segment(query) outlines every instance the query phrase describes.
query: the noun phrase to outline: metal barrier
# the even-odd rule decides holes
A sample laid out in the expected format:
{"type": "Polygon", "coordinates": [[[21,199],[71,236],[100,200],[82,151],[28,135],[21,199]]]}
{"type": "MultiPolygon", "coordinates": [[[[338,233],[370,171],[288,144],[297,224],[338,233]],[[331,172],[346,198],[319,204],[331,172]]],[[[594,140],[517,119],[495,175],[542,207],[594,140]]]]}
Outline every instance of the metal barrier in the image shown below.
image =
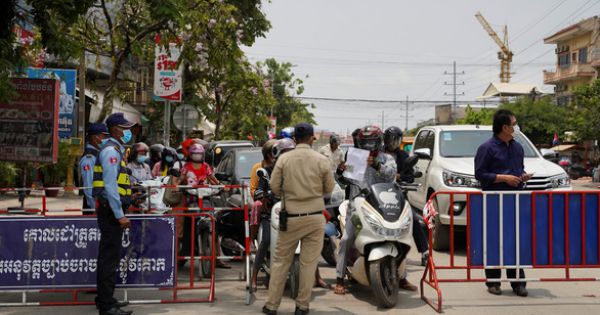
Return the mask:
{"type": "MultiPolygon", "coordinates": [[[[213,302],[215,298],[215,267],[216,259],[223,259],[230,258],[245,259],[246,304],[250,304],[251,296],[249,273],[250,273],[250,246],[248,206],[245,201],[246,195],[245,186],[235,185],[216,186],[212,185],[184,186],[163,185],[144,188],[173,188],[192,189],[205,188],[240,189],[242,196],[242,207],[203,207],[202,198],[198,198],[198,207],[152,208],[150,201],[150,193],[147,194],[148,207],[143,209],[131,207],[128,212],[139,212],[144,216],[161,217],[189,218],[191,223],[189,256],[180,256],[178,251],[179,245],[178,233],[179,225],[175,223],[175,272],[174,283],[172,287],[151,288],[136,288],[135,290],[173,291],[171,299],[149,300],[129,300],[127,288],[123,289],[123,300],[133,304],[164,303],[186,303],[213,302]],[[242,256],[216,256],[216,222],[212,212],[225,210],[244,211],[245,251],[242,256]],[[209,217],[211,224],[211,255],[205,256],[197,256],[195,249],[195,222],[202,217],[209,217]],[[196,276],[195,267],[196,262],[204,260],[211,260],[211,276],[207,285],[199,285],[195,283],[196,276]],[[177,262],[182,260],[189,260],[190,264],[189,283],[183,284],[178,280],[178,266],[177,262]],[[182,298],[178,296],[178,291],[199,290],[201,289],[209,289],[208,296],[204,298],[182,298]],[[161,211],[169,211],[169,214],[155,214],[161,211]]],[[[94,304],[94,302],[79,300],[79,292],[93,292],[95,287],[77,288],[4,290],[0,287],[0,292],[21,294],[21,303],[0,303],[0,306],[65,305],[83,305],[94,304]],[[28,302],[27,297],[28,293],[70,293],[71,297],[69,301],[35,302],[28,302]]],[[[14,212],[7,209],[0,209],[0,217],[21,218],[45,218],[50,216],[54,219],[67,218],[85,218],[96,217],[92,214],[80,214],[84,209],[64,209],[63,216],[57,215],[55,211],[50,211],[47,206],[46,190],[70,190],[83,189],[87,187],[71,187],[67,188],[33,188],[29,189],[17,188],[4,188],[0,191],[43,191],[41,198],[41,208],[22,209],[18,212],[28,214],[23,216],[8,215],[14,212]]]]}
{"type": "Polygon", "coordinates": [[[572,269],[593,268],[600,268],[600,191],[498,191],[496,192],[440,192],[433,194],[424,209],[424,217],[429,229],[429,256],[424,273],[420,282],[421,298],[438,312],[442,313],[442,292],[439,283],[542,281],[550,282],[565,281],[599,281],[600,277],[572,277],[572,269]],[[433,248],[433,224],[431,219],[436,217],[438,212],[434,205],[434,199],[440,196],[450,199],[448,213],[450,217],[450,255],[448,264],[436,263],[433,248]],[[473,276],[472,271],[486,269],[564,269],[564,276],[560,277],[519,278],[519,272],[516,272],[516,278],[487,279],[473,276]],[[466,260],[457,263],[455,247],[456,216],[464,215],[466,219],[466,260]],[[462,270],[466,273],[461,277],[440,277],[437,271],[462,270]],[[425,297],[424,288],[425,283],[437,292],[437,304],[425,297]],[[455,199],[466,200],[465,209],[456,215],[453,206],[455,199]]]}

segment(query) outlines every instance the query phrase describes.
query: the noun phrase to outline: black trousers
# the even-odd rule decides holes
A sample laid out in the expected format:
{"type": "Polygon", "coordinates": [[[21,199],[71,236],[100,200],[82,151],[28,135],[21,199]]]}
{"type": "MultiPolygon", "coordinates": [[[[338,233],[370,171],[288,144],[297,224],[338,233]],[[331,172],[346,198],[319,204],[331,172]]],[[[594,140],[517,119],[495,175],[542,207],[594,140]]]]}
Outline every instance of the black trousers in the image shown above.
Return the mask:
{"type": "Polygon", "coordinates": [[[117,270],[120,260],[122,234],[122,230],[110,207],[107,202],[99,201],[96,213],[101,236],[99,247],[97,266],[97,294],[96,303],[100,310],[108,310],[114,306],[116,300],[113,296],[115,288],[117,274],[117,270]]]}
{"type": "MultiPolygon", "coordinates": [[[[501,269],[485,269],[486,279],[497,279],[501,277],[501,269]]],[[[506,269],[507,278],[512,279],[516,278],[516,269],[506,269]]],[[[511,282],[511,286],[513,289],[519,286],[526,287],[526,282],[522,281],[517,282],[511,282]]],[[[500,286],[500,282],[486,282],[486,286],[491,287],[497,286],[498,287],[500,286]]],[[[525,279],[525,274],[523,269],[519,269],[519,279],[525,279]]]]}
{"type": "Polygon", "coordinates": [[[413,238],[416,246],[419,253],[425,253],[428,249],[428,236],[423,226],[421,225],[420,220],[421,218],[415,209],[412,209],[413,219],[413,238]]]}

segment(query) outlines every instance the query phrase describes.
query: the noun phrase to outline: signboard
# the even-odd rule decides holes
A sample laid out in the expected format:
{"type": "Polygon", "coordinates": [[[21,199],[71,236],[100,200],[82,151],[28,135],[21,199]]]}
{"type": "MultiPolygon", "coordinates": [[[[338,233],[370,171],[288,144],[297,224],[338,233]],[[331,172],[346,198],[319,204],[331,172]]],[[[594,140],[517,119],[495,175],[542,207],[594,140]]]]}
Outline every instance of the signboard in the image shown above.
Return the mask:
{"type": "MultiPolygon", "coordinates": [[[[0,290],[5,289],[79,288],[96,286],[97,259],[99,242],[101,235],[96,218],[21,218],[0,218],[0,290]]],[[[130,217],[132,227],[123,231],[121,257],[117,273],[117,287],[170,287],[174,286],[175,268],[175,217],[139,216],[130,217]]]]}
{"type": "Polygon", "coordinates": [[[173,122],[177,128],[185,134],[192,130],[196,125],[199,117],[199,113],[192,105],[185,104],[177,107],[173,114],[173,122]]]}
{"type": "Polygon", "coordinates": [[[270,126],[268,132],[268,133],[270,139],[275,139],[276,137],[276,133],[277,117],[275,116],[270,116],[269,118],[270,126]]]}
{"type": "Polygon", "coordinates": [[[181,102],[182,98],[182,79],[183,65],[177,67],[177,63],[180,55],[180,48],[175,43],[171,43],[168,50],[158,45],[155,47],[154,88],[154,94],[156,99],[161,100],[166,100],[176,102],[181,102]]]}
{"type": "Polygon", "coordinates": [[[76,136],[77,128],[77,111],[78,105],[75,101],[76,93],[76,89],[77,71],[73,69],[61,69],[39,68],[29,68],[27,73],[29,78],[35,78],[58,79],[60,82],[59,98],[60,98],[58,118],[58,130],[59,138],[71,138],[72,136],[76,136]]]}
{"type": "Polygon", "coordinates": [[[57,127],[58,122],[59,82],[53,79],[39,79],[13,78],[12,81],[19,96],[7,103],[0,102],[0,160],[23,161],[53,163],[57,161],[58,138],[57,127]]]}

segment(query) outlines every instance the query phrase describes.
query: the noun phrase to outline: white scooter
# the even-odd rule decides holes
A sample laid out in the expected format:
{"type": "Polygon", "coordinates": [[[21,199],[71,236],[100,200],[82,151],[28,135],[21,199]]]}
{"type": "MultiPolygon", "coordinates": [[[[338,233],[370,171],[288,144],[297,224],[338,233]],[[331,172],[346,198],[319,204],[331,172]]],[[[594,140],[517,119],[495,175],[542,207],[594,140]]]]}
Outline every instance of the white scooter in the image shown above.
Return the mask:
{"type": "MultiPolygon", "coordinates": [[[[340,216],[339,221],[342,226],[341,230],[345,232],[346,216],[352,211],[351,223],[355,226],[355,237],[354,246],[358,253],[358,258],[348,262],[350,272],[349,276],[364,286],[369,286],[381,307],[390,308],[396,305],[398,297],[399,283],[399,275],[398,270],[410,249],[412,242],[412,211],[409,203],[404,199],[403,190],[413,190],[419,185],[413,184],[380,183],[364,189],[351,195],[349,200],[345,200],[339,208],[340,216]]],[[[351,259],[350,249],[346,259],[351,259]]],[[[415,164],[417,158],[413,158],[415,164]]]]}

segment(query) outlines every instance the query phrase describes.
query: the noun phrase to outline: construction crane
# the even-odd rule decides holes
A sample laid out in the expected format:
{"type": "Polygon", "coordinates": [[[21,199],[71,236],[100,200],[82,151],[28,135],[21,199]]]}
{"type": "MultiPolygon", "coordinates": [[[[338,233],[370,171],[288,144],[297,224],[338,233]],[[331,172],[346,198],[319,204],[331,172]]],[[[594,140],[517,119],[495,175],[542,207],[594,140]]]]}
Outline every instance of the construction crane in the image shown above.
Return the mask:
{"type": "Polygon", "coordinates": [[[511,75],[510,70],[510,66],[512,61],[513,53],[509,50],[508,45],[508,39],[507,26],[504,26],[504,40],[502,41],[495,31],[492,28],[480,12],[476,12],[475,16],[479,22],[500,48],[500,50],[498,53],[498,59],[501,61],[500,66],[500,83],[509,83],[511,75]]]}

